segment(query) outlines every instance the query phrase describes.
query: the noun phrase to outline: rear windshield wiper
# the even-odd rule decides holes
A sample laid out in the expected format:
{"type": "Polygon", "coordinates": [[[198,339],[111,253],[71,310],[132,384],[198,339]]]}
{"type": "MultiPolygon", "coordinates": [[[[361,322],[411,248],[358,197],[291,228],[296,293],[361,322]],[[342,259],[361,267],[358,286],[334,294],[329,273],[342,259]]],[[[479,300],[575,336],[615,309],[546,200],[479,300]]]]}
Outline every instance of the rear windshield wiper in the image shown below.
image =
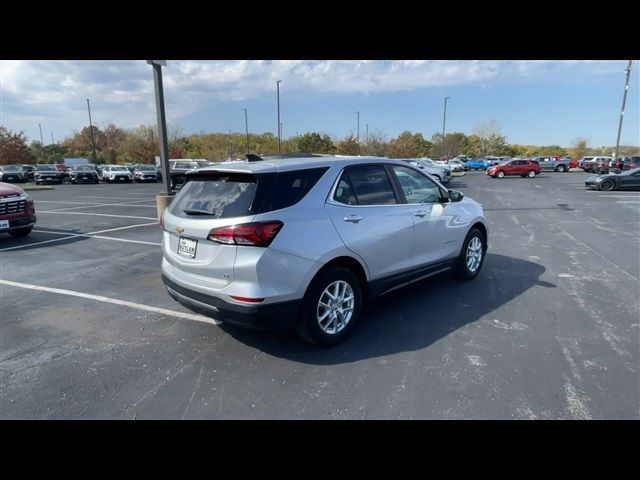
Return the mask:
{"type": "Polygon", "coordinates": [[[216,215],[212,212],[207,210],[191,209],[184,209],[183,212],[190,215],[209,215],[214,216],[216,215]]]}

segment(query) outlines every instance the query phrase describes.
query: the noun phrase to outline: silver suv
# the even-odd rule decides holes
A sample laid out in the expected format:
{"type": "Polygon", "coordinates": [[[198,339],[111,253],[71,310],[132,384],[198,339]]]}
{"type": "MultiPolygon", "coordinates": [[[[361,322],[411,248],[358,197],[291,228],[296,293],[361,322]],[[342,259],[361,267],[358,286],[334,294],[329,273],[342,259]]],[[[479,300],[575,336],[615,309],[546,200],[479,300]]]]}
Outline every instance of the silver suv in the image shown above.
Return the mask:
{"type": "Polygon", "coordinates": [[[320,157],[266,160],[208,167],[189,172],[185,184],[162,217],[163,239],[162,278],[171,296],[186,307],[225,322],[261,328],[295,327],[304,339],[319,345],[335,345],[347,336],[358,320],[364,299],[380,295],[401,286],[450,269],[461,279],[473,279],[481,270],[487,246],[488,230],[481,205],[457,191],[449,191],[432,178],[405,162],[381,158],[349,157],[320,157]]]}

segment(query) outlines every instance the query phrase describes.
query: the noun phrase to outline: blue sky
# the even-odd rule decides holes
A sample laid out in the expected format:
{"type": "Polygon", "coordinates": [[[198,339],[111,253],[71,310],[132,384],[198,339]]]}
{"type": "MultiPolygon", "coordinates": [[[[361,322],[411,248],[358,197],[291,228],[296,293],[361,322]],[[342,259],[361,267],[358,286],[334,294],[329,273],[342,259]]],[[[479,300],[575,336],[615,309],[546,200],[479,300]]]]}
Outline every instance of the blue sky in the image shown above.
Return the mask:
{"type": "MultiPolygon", "coordinates": [[[[277,132],[276,99],[276,80],[281,79],[281,116],[284,138],[308,131],[318,131],[337,138],[356,132],[357,122],[356,111],[360,111],[360,131],[363,138],[368,124],[370,132],[379,131],[392,138],[405,130],[423,133],[427,138],[442,129],[444,96],[449,96],[446,132],[459,131],[470,134],[479,123],[495,119],[509,143],[570,145],[577,137],[585,137],[592,146],[615,144],[624,84],[625,61],[240,61],[173,61],[164,70],[168,122],[185,132],[244,131],[244,108],[248,109],[250,132],[277,132]]],[[[93,124],[103,126],[110,122],[127,128],[156,122],[151,67],[143,61],[0,61],[0,123],[15,131],[24,130],[30,139],[39,139],[38,123],[42,124],[45,144],[51,143],[51,132],[57,141],[88,124],[86,98],[91,98],[93,124]]],[[[640,145],[639,96],[640,65],[634,61],[621,140],[622,144],[640,145]]]]}

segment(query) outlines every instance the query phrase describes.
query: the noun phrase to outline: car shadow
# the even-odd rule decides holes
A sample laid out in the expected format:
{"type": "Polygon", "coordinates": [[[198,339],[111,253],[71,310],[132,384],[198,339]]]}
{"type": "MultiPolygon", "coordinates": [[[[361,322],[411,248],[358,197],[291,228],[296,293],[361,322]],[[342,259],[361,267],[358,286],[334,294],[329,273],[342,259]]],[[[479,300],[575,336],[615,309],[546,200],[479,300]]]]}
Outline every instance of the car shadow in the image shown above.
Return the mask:
{"type": "Polygon", "coordinates": [[[54,246],[74,243],[90,239],[81,232],[76,230],[59,230],[40,227],[36,225],[31,233],[25,237],[13,237],[8,234],[0,235],[0,251],[7,249],[13,249],[6,252],[44,248],[54,246]]]}
{"type": "Polygon", "coordinates": [[[438,275],[400,289],[366,303],[359,323],[351,336],[339,345],[325,349],[305,343],[293,332],[282,333],[253,331],[224,324],[220,327],[240,342],[274,356],[298,362],[322,365],[338,364],[423,349],[465,325],[473,323],[535,286],[555,288],[554,284],[539,279],[546,269],[542,265],[529,261],[497,254],[487,254],[483,269],[475,280],[467,282],[457,282],[448,272],[438,275]]]}

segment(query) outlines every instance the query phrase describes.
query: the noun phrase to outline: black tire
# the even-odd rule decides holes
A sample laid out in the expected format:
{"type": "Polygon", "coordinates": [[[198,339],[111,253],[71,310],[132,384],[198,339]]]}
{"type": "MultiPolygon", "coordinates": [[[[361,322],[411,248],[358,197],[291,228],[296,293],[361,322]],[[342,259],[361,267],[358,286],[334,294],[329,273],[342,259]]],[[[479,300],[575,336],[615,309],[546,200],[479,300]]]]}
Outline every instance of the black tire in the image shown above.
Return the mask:
{"type": "Polygon", "coordinates": [[[352,331],[360,316],[362,301],[362,289],[357,277],[352,271],[340,266],[332,266],[318,273],[309,286],[302,303],[299,323],[296,329],[299,335],[305,340],[316,345],[326,347],[338,344],[346,338],[352,331]],[[323,294],[328,287],[336,281],[342,281],[347,283],[353,292],[354,302],[351,317],[344,327],[336,333],[327,333],[321,328],[318,318],[319,303],[323,294]]]}
{"type": "Polygon", "coordinates": [[[476,228],[472,228],[467,235],[463,244],[461,251],[452,271],[455,278],[463,281],[470,280],[476,277],[482,268],[486,254],[487,247],[485,238],[481,231],[476,228]],[[466,256],[469,245],[474,238],[479,238],[481,245],[481,249],[482,253],[479,264],[475,270],[471,271],[467,265],[467,258],[466,256]]]}
{"type": "Polygon", "coordinates": [[[35,182],[36,185],[40,185],[42,183],[38,181],[35,182]]]}
{"type": "Polygon", "coordinates": [[[533,170],[529,170],[526,175],[529,178],[534,178],[536,175],[535,171],[533,170]]]}
{"type": "Polygon", "coordinates": [[[503,178],[505,175],[503,171],[498,171],[500,172],[497,172],[496,176],[499,178],[503,178]]]}
{"type": "Polygon", "coordinates": [[[600,185],[600,190],[606,191],[610,191],[614,189],[615,187],[615,183],[614,181],[610,179],[605,179],[600,185]]]}
{"type": "Polygon", "coordinates": [[[562,166],[558,166],[555,168],[555,172],[559,172],[563,171],[563,167],[562,166]]]}
{"type": "Polygon", "coordinates": [[[24,237],[30,234],[32,230],[33,227],[26,227],[28,228],[23,228],[9,231],[10,235],[17,238],[24,237]]]}

